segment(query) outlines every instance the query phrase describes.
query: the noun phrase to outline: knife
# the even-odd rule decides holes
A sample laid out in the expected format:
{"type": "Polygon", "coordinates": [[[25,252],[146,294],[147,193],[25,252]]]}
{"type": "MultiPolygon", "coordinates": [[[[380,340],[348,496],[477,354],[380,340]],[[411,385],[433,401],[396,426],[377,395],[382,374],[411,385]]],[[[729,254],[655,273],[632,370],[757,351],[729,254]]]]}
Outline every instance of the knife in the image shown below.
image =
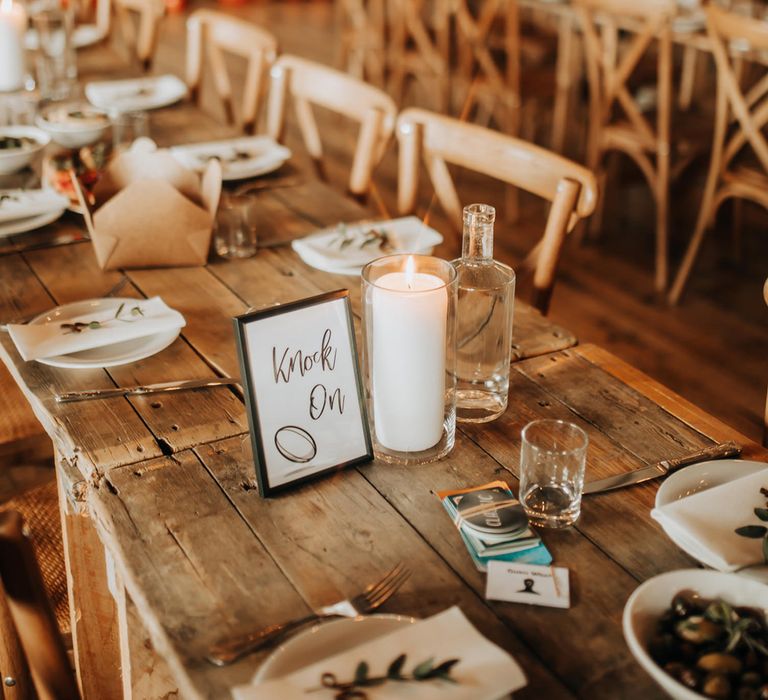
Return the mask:
{"type": "Polygon", "coordinates": [[[586,483],[582,493],[587,494],[598,493],[633,485],[664,476],[682,467],[701,461],[733,457],[738,457],[741,453],[742,447],[731,441],[714,445],[681,457],[661,461],[655,464],[637,469],[629,472],[586,483]]]}
{"type": "Polygon", "coordinates": [[[60,403],[65,403],[121,396],[138,395],[169,392],[174,392],[199,388],[213,387],[239,384],[239,380],[231,377],[167,382],[129,387],[71,392],[55,395],[55,402],[60,403]]]}

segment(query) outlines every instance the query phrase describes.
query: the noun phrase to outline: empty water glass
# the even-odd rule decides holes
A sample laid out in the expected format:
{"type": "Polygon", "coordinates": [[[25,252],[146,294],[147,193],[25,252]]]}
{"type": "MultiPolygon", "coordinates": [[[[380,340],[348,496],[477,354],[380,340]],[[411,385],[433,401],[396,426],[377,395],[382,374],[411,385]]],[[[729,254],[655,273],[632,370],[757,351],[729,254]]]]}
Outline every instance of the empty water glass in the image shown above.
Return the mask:
{"type": "Polygon", "coordinates": [[[110,117],[112,128],[113,149],[116,151],[129,149],[133,142],[142,137],[149,137],[149,117],[147,112],[137,111],[133,112],[112,113],[110,117]]]}
{"type": "Polygon", "coordinates": [[[580,513],[588,439],[587,434],[579,427],[566,421],[545,419],[531,422],[523,428],[520,461],[520,500],[528,517],[533,524],[547,527],[561,528],[573,525],[580,513]]]}
{"type": "Polygon", "coordinates": [[[257,242],[254,206],[254,197],[247,195],[225,195],[220,203],[216,216],[214,238],[214,249],[219,256],[226,258],[244,258],[253,256],[257,250],[257,242]]]}
{"type": "Polygon", "coordinates": [[[41,8],[32,15],[32,21],[37,38],[38,48],[35,62],[38,87],[42,98],[55,100],[68,99],[71,95],[77,81],[77,67],[75,50],[72,39],[74,23],[74,15],[71,7],[65,8],[57,5],[41,8]]]}

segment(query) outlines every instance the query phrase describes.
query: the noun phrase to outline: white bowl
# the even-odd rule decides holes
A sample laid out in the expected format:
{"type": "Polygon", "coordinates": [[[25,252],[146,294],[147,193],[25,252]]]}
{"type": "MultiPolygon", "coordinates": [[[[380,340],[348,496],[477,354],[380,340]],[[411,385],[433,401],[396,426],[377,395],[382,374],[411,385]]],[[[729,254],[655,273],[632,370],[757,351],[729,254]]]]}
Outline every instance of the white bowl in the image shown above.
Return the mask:
{"type": "Polygon", "coordinates": [[[42,129],[46,131],[55,142],[64,147],[73,149],[83,147],[91,144],[102,138],[112,124],[106,111],[94,107],[87,103],[69,103],[52,105],[37,117],[36,123],[42,129]],[[81,111],[94,114],[98,119],[97,123],[89,122],[82,123],[76,120],[60,121],[56,118],[56,113],[70,112],[81,111]]]}
{"type": "Polygon", "coordinates": [[[670,606],[674,595],[684,589],[694,590],[705,598],[721,598],[733,606],[747,606],[768,611],[768,586],[732,573],[725,573],[711,570],[685,569],[665,573],[650,579],[639,586],[632,594],[625,605],[623,615],[623,629],[625,640],[636,659],[646,672],[675,700],[703,700],[704,696],[685,687],[674,679],[655,663],[648,652],[648,645],[656,630],[657,621],[670,606]]]}
{"type": "Polygon", "coordinates": [[[34,144],[25,145],[21,148],[5,149],[0,149],[0,176],[13,173],[29,165],[33,159],[50,141],[50,137],[42,130],[32,126],[19,126],[0,127],[0,139],[4,137],[25,137],[35,140],[34,144]]]}

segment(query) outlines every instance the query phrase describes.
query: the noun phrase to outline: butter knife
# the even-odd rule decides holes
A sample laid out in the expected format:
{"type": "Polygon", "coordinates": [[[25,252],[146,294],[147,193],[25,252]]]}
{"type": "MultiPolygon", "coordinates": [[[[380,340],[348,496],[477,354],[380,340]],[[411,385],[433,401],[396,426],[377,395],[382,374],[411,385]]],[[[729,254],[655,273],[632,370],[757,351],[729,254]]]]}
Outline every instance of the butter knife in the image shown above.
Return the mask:
{"type": "Polygon", "coordinates": [[[603,492],[633,485],[664,476],[682,467],[702,461],[740,456],[742,447],[733,442],[724,442],[675,459],[664,460],[652,465],[587,483],[584,487],[583,494],[590,494],[603,492]]]}
{"type": "Polygon", "coordinates": [[[238,379],[229,377],[214,378],[195,380],[176,381],[128,387],[71,392],[55,395],[55,402],[60,403],[65,403],[122,396],[174,392],[201,388],[240,384],[238,379]]]}

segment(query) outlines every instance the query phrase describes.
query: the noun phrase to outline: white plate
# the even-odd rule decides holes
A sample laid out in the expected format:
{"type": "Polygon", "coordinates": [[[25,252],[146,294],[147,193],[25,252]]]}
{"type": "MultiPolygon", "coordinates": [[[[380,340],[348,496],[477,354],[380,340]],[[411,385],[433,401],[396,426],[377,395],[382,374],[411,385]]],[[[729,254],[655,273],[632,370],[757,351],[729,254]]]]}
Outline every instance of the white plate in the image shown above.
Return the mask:
{"type": "MultiPolygon", "coordinates": [[[[702,462],[682,469],[667,477],[657,491],[654,507],[659,508],[686,497],[768,468],[768,463],[735,459],[722,459],[702,462]]],[[[739,570],[738,575],[768,583],[768,566],[758,565],[739,570]]],[[[668,537],[681,549],[695,558],[694,554],[686,548],[685,543],[677,537],[674,530],[669,530],[660,523],[668,537]]]]}
{"type": "Polygon", "coordinates": [[[209,159],[218,157],[221,161],[224,181],[230,181],[254,177],[275,171],[292,156],[291,151],[267,136],[255,136],[176,146],[171,148],[172,155],[188,168],[201,172],[205,167],[209,159]],[[237,154],[248,154],[248,157],[236,158],[237,154]]]}
{"type": "MultiPolygon", "coordinates": [[[[169,331],[80,352],[38,359],[40,363],[59,368],[89,369],[113,367],[139,361],[160,352],[171,344],[180,335],[180,328],[169,331]]],[[[121,304],[137,302],[135,298],[104,298],[74,302],[57,307],[31,320],[29,324],[62,323],[103,309],[106,316],[113,315],[121,304]]]]}
{"type": "MultiPolygon", "coordinates": [[[[83,48],[96,44],[106,38],[106,33],[94,24],[83,24],[75,26],[72,36],[72,44],[76,49],[83,48]]],[[[37,33],[35,29],[28,29],[25,35],[25,48],[32,51],[38,50],[39,42],[37,33]]]]}
{"type": "Polygon", "coordinates": [[[172,105],[186,96],[188,87],[177,76],[170,74],[160,76],[125,80],[90,82],[85,87],[86,98],[95,106],[107,110],[117,112],[141,111],[155,109],[172,105]]]}
{"type": "Polygon", "coordinates": [[[290,674],[302,668],[347,650],[393,631],[399,627],[415,623],[418,619],[404,616],[382,614],[373,616],[332,620],[312,627],[296,635],[279,647],[266,659],[252,680],[253,683],[261,683],[290,674]]]}
{"type": "Polygon", "coordinates": [[[339,225],[321,230],[301,239],[293,241],[292,247],[305,263],[318,269],[336,274],[359,275],[363,266],[372,260],[387,255],[406,253],[431,254],[434,247],[443,241],[441,234],[423,223],[418,217],[410,216],[389,220],[368,221],[339,225]],[[359,247],[356,243],[341,249],[340,240],[342,225],[345,232],[353,237],[359,237],[372,229],[383,230],[390,236],[393,249],[384,252],[374,244],[370,247],[359,247]]]}
{"type": "Polygon", "coordinates": [[[25,232],[40,228],[57,220],[66,210],[66,206],[64,209],[43,213],[35,216],[18,219],[4,223],[0,223],[0,238],[6,237],[11,235],[25,232]]]}

